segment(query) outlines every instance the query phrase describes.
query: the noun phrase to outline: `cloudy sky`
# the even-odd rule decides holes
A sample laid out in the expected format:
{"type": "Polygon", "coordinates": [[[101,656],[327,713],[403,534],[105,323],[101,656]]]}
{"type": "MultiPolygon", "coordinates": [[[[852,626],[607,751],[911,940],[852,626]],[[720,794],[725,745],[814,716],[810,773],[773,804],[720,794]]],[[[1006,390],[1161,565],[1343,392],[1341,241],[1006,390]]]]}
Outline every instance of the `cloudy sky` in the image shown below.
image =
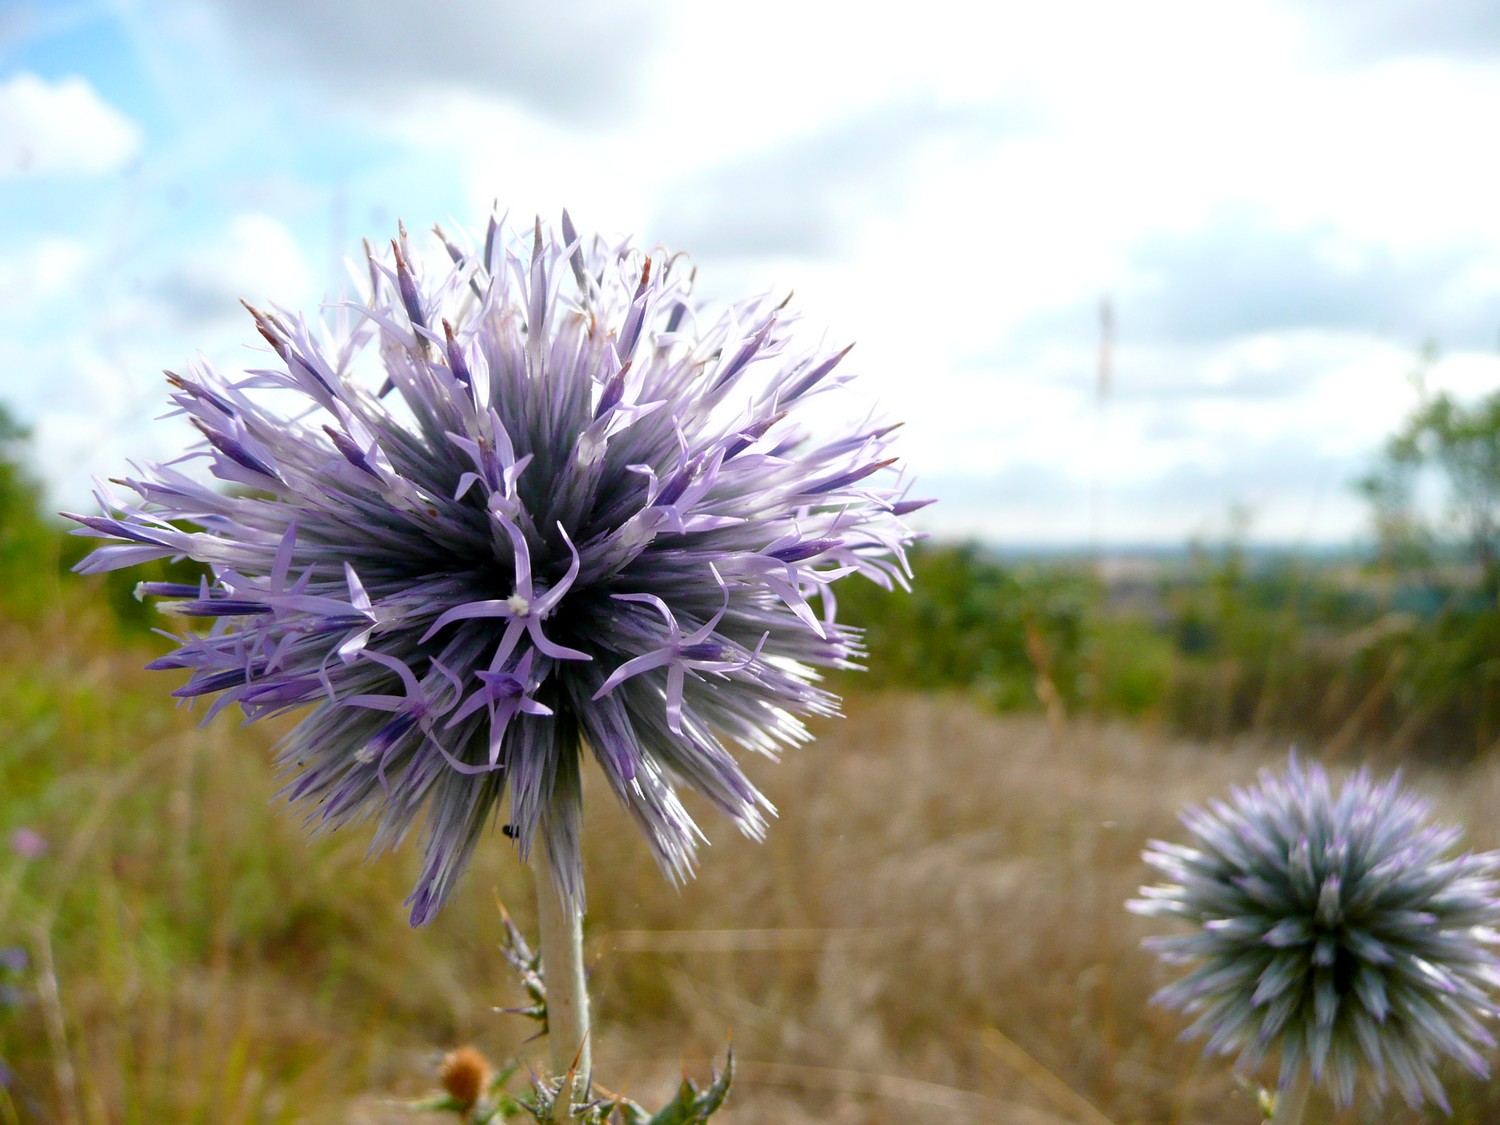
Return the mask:
{"type": "Polygon", "coordinates": [[[178,451],[185,426],[154,421],[165,399],[160,372],[201,352],[226,366],[256,362],[239,297],[309,308],[336,290],[361,236],[389,238],[396,223],[481,225],[495,199],[523,219],[568,208],[580,225],[690,252],[706,297],[792,289],[809,332],[854,342],[865,391],[907,426],[903,451],[924,492],[941,498],[926,526],[1003,543],[1167,542],[1223,531],[1231,504],[1248,505],[1258,539],[1305,545],[1346,542],[1364,532],[1364,512],[1349,486],[1418,396],[1412,374],[1425,341],[1441,349],[1424,383],[1473,396],[1500,387],[1500,167],[1493,150],[1500,105],[1500,5],[1484,0],[999,1],[930,0],[885,19],[870,5],[762,0],[749,7],[664,0],[418,3],[377,0],[0,0],[0,399],[34,427],[39,464],[58,503],[82,503],[91,476],[178,451]],[[1099,400],[1101,302],[1114,320],[1109,396],[1099,400]]]}

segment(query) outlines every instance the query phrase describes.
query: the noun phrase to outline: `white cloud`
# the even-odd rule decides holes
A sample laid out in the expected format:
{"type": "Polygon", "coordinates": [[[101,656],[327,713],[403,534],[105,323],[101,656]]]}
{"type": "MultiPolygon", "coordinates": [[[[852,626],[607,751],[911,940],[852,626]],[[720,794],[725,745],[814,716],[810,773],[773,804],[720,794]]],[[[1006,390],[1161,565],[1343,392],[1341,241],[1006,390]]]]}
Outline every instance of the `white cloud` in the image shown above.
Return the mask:
{"type": "Polygon", "coordinates": [[[122,112],[102,99],[88,82],[77,76],[49,82],[32,73],[21,73],[0,84],[0,180],[30,175],[103,175],[120,169],[140,152],[143,138],[141,128],[122,112]]]}
{"type": "MultiPolygon", "coordinates": [[[[431,90],[411,100],[401,112],[391,114],[383,123],[390,137],[407,147],[416,159],[428,162],[459,183],[470,214],[456,217],[481,227],[496,199],[509,212],[513,226],[525,226],[539,213],[545,221],[556,221],[565,206],[583,227],[614,233],[639,232],[662,176],[658,161],[644,161],[630,136],[605,134],[589,137],[546,121],[499,97],[472,90],[455,91],[431,90]]],[[[400,209],[414,229],[422,225],[405,205],[400,209]]]]}
{"type": "Polygon", "coordinates": [[[1303,4],[1300,12],[1316,45],[1333,59],[1359,62],[1397,57],[1434,56],[1490,64],[1500,50],[1500,8],[1484,2],[1432,3],[1423,0],[1322,0],[1315,4],[1303,4]]]}
{"type": "Polygon", "coordinates": [[[113,285],[90,279],[112,278],[101,253],[77,241],[50,238],[0,259],[0,290],[17,295],[0,312],[0,399],[35,427],[35,461],[60,505],[88,504],[86,491],[93,476],[116,475],[130,461],[162,460],[179,455],[194,433],[179,423],[154,422],[167,404],[162,370],[180,370],[196,355],[227,371],[255,365],[263,358],[251,349],[260,345],[240,298],[259,304],[277,303],[315,317],[322,294],[297,239],[278,219],[249,211],[232,217],[218,232],[172,254],[168,266],[143,265],[136,277],[113,285]]]}
{"type": "Polygon", "coordinates": [[[290,308],[306,308],[310,315],[323,294],[317,292],[311,269],[295,236],[279,220],[263,214],[245,213],[232,217],[221,235],[204,245],[183,252],[169,269],[148,286],[152,295],[164,302],[176,323],[189,325],[243,318],[242,299],[254,304],[274,303],[290,308]]]}
{"type": "MultiPolygon", "coordinates": [[[[807,334],[860,345],[848,361],[867,400],[908,423],[904,451],[923,493],[943,496],[931,526],[974,529],[995,538],[1085,537],[1095,466],[1109,467],[1107,537],[1176,536],[1211,522],[1237,497],[1257,505],[1260,534],[1337,537],[1359,529],[1365,515],[1347,485],[1416,400],[1407,377],[1425,335],[1456,353],[1429,372],[1429,384],[1477,394],[1500,384],[1500,360],[1483,355],[1500,330],[1500,258],[1486,128],[1500,112],[1500,73],[1482,64],[1491,13],[1429,15],[1421,0],[1329,0],[1255,0],[1230,8],[1192,0],[928,2],[919,20],[851,19],[841,6],[764,0],[752,20],[733,7],[658,0],[617,10],[582,0],[540,16],[465,0],[420,18],[409,0],[376,0],[352,16],[334,1],[139,0],[136,45],[172,114],[142,178],[141,194],[174,177],[195,187],[194,220],[108,259],[129,269],[92,269],[82,250],[101,240],[62,219],[44,249],[4,248],[0,283],[24,296],[12,325],[83,279],[99,290],[77,332],[93,350],[71,360],[35,342],[29,367],[102,412],[160,402],[156,371],[200,349],[225,362],[246,362],[240,297],[313,310],[316,241],[295,242],[348,201],[350,235],[388,235],[401,214],[422,246],[432,219],[480,226],[497,196],[519,227],[568,207],[581,229],[664,241],[693,255],[705,297],[794,289],[807,334]],[[1118,316],[1115,396],[1101,430],[1093,400],[1098,298],[1108,293],[1118,316]],[[251,194],[246,185],[281,175],[308,191],[251,194]]],[[[77,418],[41,431],[56,464],[71,468],[93,440],[77,418]]],[[[15,80],[0,88],[0,115],[15,98],[15,80]]]]}
{"type": "Polygon", "coordinates": [[[24,363],[35,379],[52,388],[50,394],[23,394],[15,404],[34,428],[34,461],[49,486],[50,502],[63,509],[92,510],[89,492],[95,480],[119,475],[131,464],[168,460],[181,454],[194,434],[188,426],[156,422],[168,404],[161,369],[179,365],[186,356],[162,344],[137,341],[109,349],[93,341],[69,341],[54,349],[17,349],[16,361],[24,363]]]}
{"type": "Polygon", "coordinates": [[[69,238],[46,238],[36,243],[0,257],[0,292],[14,295],[0,311],[0,318],[10,319],[16,313],[29,318],[35,302],[48,301],[65,296],[85,275],[90,263],[89,250],[81,241],[69,238]]]}
{"type": "Polygon", "coordinates": [[[549,117],[587,121],[619,115],[631,101],[660,18],[657,8],[640,0],[554,0],[544,5],[473,0],[455,0],[433,5],[396,0],[217,0],[176,6],[176,10],[200,19],[212,16],[221,20],[225,45],[258,71],[309,79],[335,100],[377,105],[382,111],[405,104],[413,94],[432,89],[485,91],[549,117]]]}

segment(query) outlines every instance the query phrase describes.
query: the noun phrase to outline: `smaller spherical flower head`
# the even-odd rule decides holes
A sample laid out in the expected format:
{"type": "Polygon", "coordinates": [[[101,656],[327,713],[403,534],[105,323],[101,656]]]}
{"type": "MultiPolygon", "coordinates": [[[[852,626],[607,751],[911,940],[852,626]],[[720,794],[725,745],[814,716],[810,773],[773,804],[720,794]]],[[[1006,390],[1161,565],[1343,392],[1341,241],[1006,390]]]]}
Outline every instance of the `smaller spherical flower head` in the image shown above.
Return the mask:
{"type": "Polygon", "coordinates": [[[315,830],[374,818],[374,851],[401,841],[425,815],[425,863],[410,901],[415,925],[445,901],[502,801],[523,858],[541,835],[564,894],[579,903],[580,748],[586,744],[669,876],[688,874],[700,832],[677,797],[678,784],[697,790],[752,836],[761,834],[771,806],[743,774],[727,745],[770,754],[808,739],[803,716],[836,712],[837,699],[816,685],[818,667],[852,667],[862,651],[855,630],[837,624],[831,583],[851,573],[904,585],[910,502],[889,454],[891,425],[851,424],[832,434],[807,424],[808,404],[840,389],[844,353],[804,350],[783,303],[754,298],[708,316],[691,294],[692,271],[681,258],[578,237],[565,212],[559,239],[537,222],[528,239],[512,239],[494,218],[479,244],[442,237],[453,265],[426,279],[401,232],[387,257],[370,254],[367,292],[314,322],[283,312],[250,311],[273,356],[267,368],[228,378],[202,363],[169,378],[175,404],[205,439],[193,453],[230,491],[168,463],[118,482],[139,497],[126,503],[100,490],[105,516],[76,516],[84,533],[110,539],[79,566],[90,573],[178,555],[199,561],[211,575],[198,584],[145,582],[139,590],[181,616],[211,620],[153,666],[191,671],[178,697],[216,696],[208,716],[233,703],[251,719],[309,708],[279,749],[289,798],[307,808],[315,830]]]}
{"type": "Polygon", "coordinates": [[[1182,919],[1194,927],[1191,933],[1149,938],[1146,943],[1169,962],[1194,964],[1189,974],[1158,992],[1157,1001],[1197,1016],[1183,1037],[1207,1037],[1207,1053],[1238,1053],[1238,1067],[1252,1071],[1271,1051],[1280,1051],[1280,1085],[1285,1089],[1305,1064],[1341,1106],[1351,1101],[1361,1070],[1381,1093],[1393,1082],[1413,1107],[1428,1098],[1448,1108],[1435,1068],[1447,1057],[1483,1076],[1488,1072],[1482,1052],[1496,1043],[1483,1021],[1495,1015],[1494,994],[1500,975],[1495,950],[1500,909],[1496,854],[1455,854],[1459,831],[1429,824],[1427,804],[1401,789],[1398,777],[1378,784],[1362,769],[1335,793],[1322,767],[1301,765],[1294,754],[1284,776],[1263,772],[1258,784],[1182,814],[1191,845],[1151,842],[1143,858],[1168,878],[1127,905],[1135,913],[1182,919]]]}

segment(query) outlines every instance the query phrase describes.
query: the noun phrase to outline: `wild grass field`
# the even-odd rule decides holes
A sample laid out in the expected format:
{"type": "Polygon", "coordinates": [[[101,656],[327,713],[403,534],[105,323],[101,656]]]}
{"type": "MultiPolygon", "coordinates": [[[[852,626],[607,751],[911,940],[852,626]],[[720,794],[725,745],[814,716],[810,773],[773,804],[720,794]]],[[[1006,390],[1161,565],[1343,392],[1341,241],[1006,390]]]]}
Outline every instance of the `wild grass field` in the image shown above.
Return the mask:
{"type": "MultiPolygon", "coordinates": [[[[709,810],[694,807],[712,839],[697,880],[673,890],[601,785],[588,793],[589,952],[596,1009],[596,1077],[644,1101],[661,1099],[685,1068],[702,1076],[732,1035],[740,1076],[723,1119],[730,1125],[886,1125],[924,1121],[1059,1125],[1255,1122],[1253,1093],[1177,1037],[1184,1020],[1147,1002],[1166,975],[1138,943],[1156,925],[1121,908],[1149,873],[1138,857],[1148,838],[1177,834],[1176,810],[1286,761],[1282,740],[1182,743],[1151,727],[997,715],[956,695],[853,694],[844,720],[818,724],[816,743],[752,771],[782,812],[764,845],[740,839],[709,810]]],[[[367,863],[359,830],[307,843],[295,815],[275,805],[268,751],[275,729],[237,728],[229,715],[204,728],[168,703],[171,674],[141,671],[154,651],[146,641],[122,646],[104,614],[67,597],[33,619],[0,621],[0,946],[19,965],[0,1001],[0,1057],[12,1073],[0,1096],[0,1123],[79,1125],[427,1122],[398,1103],[431,1088],[440,1051],[470,1042],[497,1060],[519,1049],[539,1058],[527,1021],[493,1012],[523,998],[498,952],[497,899],[530,928],[530,880],[497,830],[453,903],[425,930],[409,930],[401,904],[415,872],[415,848],[367,863]],[[29,859],[4,844],[23,826],[46,839],[46,853],[29,859]]],[[[1408,778],[1481,848],[1499,845],[1500,767],[1486,762],[1457,771],[1409,770],[1408,778]]],[[[1459,1125],[1500,1120],[1500,1092],[1455,1072],[1448,1083],[1459,1125]]],[[[1388,1101],[1337,1114],[1315,1100],[1312,1120],[1400,1123],[1444,1119],[1388,1101]]]]}

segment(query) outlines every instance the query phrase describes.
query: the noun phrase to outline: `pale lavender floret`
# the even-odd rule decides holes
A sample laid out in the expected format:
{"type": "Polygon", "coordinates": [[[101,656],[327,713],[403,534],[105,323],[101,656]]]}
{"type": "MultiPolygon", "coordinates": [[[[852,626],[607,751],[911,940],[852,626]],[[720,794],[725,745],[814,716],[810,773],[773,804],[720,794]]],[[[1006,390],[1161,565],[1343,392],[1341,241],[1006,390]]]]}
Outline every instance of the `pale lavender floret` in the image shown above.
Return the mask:
{"type": "Polygon", "coordinates": [[[1252,1070],[1271,1051],[1279,1051],[1283,1088],[1305,1064],[1341,1106],[1351,1101],[1361,1070],[1383,1091],[1392,1083],[1414,1107],[1427,1099],[1448,1107],[1435,1067],[1450,1058],[1483,1077],[1488,1071],[1484,1053],[1497,1043],[1485,1022],[1496,1015],[1495,992],[1499,984],[1500,854],[1454,854],[1460,833],[1428,823],[1429,807],[1403,790],[1397,777],[1378,785],[1361,769],[1335,794],[1322,767],[1301,765],[1294,754],[1284,776],[1263,772],[1258,784],[1182,814],[1193,846],[1153,841],[1143,857],[1169,881],[1142,889],[1130,910],[1192,922],[1194,932],[1146,940],[1166,961],[1194,965],[1189,974],[1158,992],[1157,1000],[1197,1016],[1185,1037],[1206,1037],[1208,1053],[1237,1053],[1239,1067],[1252,1070]]]}
{"type": "Polygon", "coordinates": [[[10,849],[18,856],[24,859],[36,859],[45,855],[49,848],[46,838],[34,830],[26,827],[19,827],[12,831],[10,838],[10,849]]]}
{"type": "Polygon", "coordinates": [[[837,624],[830,584],[850,573],[904,585],[910,532],[900,518],[917,508],[891,470],[890,427],[867,423],[818,440],[801,420],[805,403],[841,387],[843,355],[800,351],[785,307],[757,298],[705,318],[690,293],[691,272],[679,259],[578,238],[565,214],[561,242],[536,224],[528,245],[511,242],[493,220],[478,252],[444,235],[453,269],[424,279],[401,231],[386,260],[369,255],[369,294],[312,323],[282,311],[250,310],[275,362],[232,378],[201,364],[169,377],[174,405],[204,437],[181,463],[151,466],[116,484],[137,494],[129,503],[100,490],[101,515],[72,517],[107,541],[79,566],[86,574],[179,555],[203,563],[211,576],[199,585],[143,582],[137,593],[203,625],[151,666],[191,670],[178,697],[214,696],[209,715],[236,703],[250,719],[310,708],[278,750],[288,798],[305,805],[315,831],[372,818],[376,851],[400,842],[425,814],[425,864],[410,901],[413,923],[425,922],[450,894],[483,830],[504,801],[523,857],[544,834],[566,893],[579,899],[580,749],[585,742],[670,875],[689,874],[700,833],[675,794],[679,783],[694,788],[754,836],[773,809],[742,772],[725,744],[769,754],[807,739],[803,716],[836,713],[837,699],[816,684],[818,667],[854,667],[862,651],[855,631],[837,624]],[[196,461],[232,489],[215,488],[189,471],[196,461]]]}

